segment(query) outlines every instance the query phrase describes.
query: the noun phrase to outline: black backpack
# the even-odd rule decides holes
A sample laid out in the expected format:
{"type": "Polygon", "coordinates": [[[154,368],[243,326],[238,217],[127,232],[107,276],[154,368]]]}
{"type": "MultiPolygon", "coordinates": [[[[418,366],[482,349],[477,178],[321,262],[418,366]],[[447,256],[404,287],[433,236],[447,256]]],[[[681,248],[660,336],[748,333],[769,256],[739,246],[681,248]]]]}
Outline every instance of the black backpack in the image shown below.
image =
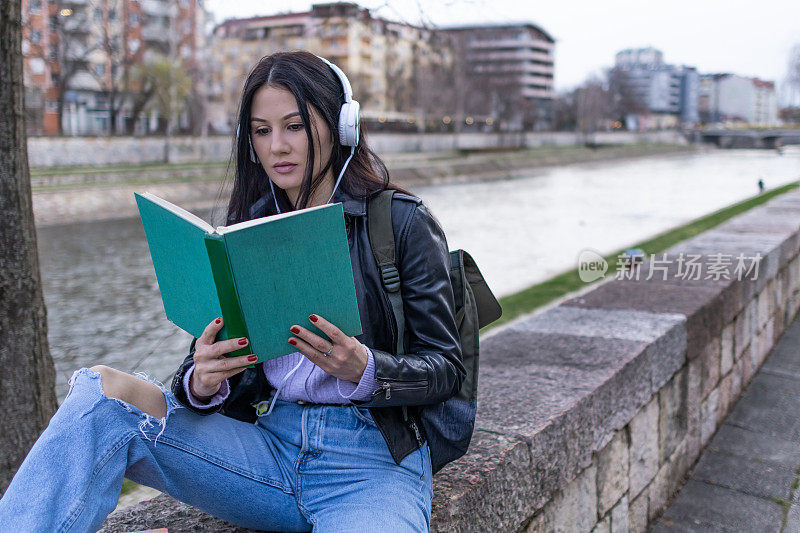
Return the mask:
{"type": "MultiPolygon", "coordinates": [[[[430,450],[433,473],[466,453],[474,428],[477,400],[479,341],[479,329],[501,317],[502,309],[486,283],[472,257],[463,250],[450,251],[450,264],[449,275],[455,298],[456,319],[462,352],[462,362],[467,374],[458,393],[446,401],[421,407],[420,417],[430,450]]],[[[404,353],[403,341],[405,328],[402,296],[400,292],[400,279],[395,260],[395,245],[391,212],[391,203],[395,190],[385,190],[369,199],[368,208],[368,232],[372,250],[381,273],[383,287],[387,291],[393,310],[398,332],[396,353],[404,353]]],[[[407,409],[403,406],[405,417],[407,409]]]]}

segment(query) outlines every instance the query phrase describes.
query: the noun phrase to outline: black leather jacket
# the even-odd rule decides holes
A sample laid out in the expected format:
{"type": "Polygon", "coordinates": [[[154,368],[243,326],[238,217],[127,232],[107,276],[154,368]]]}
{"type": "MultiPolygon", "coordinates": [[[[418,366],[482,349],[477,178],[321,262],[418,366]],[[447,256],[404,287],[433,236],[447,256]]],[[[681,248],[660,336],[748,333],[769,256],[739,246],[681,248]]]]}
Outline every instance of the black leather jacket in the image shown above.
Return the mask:
{"type": "MultiPolygon", "coordinates": [[[[445,236],[440,226],[418,198],[396,192],[391,207],[396,247],[396,260],[400,274],[405,316],[407,354],[394,355],[396,327],[390,302],[382,286],[380,274],[368,240],[366,198],[351,195],[339,188],[331,201],[343,204],[357,298],[363,333],[356,338],[371,349],[374,356],[376,380],[382,385],[369,401],[353,402],[369,409],[396,463],[423,444],[425,438],[419,418],[419,406],[445,401],[457,392],[465,375],[455,317],[454,298],[448,274],[450,258],[445,236]]],[[[270,397],[274,390],[266,379],[260,363],[229,379],[230,394],[221,406],[201,410],[189,404],[182,382],[184,374],[193,364],[195,339],[186,358],[173,379],[172,391],[184,406],[200,414],[220,413],[250,423],[256,421],[255,404],[270,397]]],[[[251,218],[274,214],[276,209],[269,191],[249,209],[251,218]]]]}

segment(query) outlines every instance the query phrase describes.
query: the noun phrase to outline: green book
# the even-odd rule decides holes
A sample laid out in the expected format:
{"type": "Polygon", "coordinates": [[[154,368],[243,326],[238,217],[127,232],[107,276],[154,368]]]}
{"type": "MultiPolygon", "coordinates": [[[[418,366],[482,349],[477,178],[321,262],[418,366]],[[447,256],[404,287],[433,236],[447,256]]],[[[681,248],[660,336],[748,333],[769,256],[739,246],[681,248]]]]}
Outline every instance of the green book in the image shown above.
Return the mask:
{"type": "Polygon", "coordinates": [[[309,321],[309,314],[319,314],[350,337],[362,333],[343,212],[341,203],[323,205],[215,228],[195,215],[148,192],[135,195],[153,264],[166,315],[171,322],[195,337],[200,337],[206,326],[217,317],[223,316],[224,325],[216,340],[247,337],[250,344],[228,356],[256,354],[259,362],[296,352],[296,348],[287,342],[292,335],[289,328],[296,323],[327,339],[326,335],[309,321]]]}

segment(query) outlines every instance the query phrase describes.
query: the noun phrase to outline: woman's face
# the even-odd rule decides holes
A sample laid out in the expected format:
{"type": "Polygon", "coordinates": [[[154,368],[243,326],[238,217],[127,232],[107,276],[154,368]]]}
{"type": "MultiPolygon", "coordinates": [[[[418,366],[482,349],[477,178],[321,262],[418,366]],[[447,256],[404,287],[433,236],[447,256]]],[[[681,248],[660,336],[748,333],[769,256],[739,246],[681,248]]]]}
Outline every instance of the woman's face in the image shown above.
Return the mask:
{"type": "MultiPolygon", "coordinates": [[[[308,155],[308,143],[305,129],[293,94],[284,88],[264,85],[255,92],[252,105],[250,130],[253,147],[266,173],[277,186],[286,191],[290,200],[295,204],[305,173],[308,155]]],[[[332,136],[329,129],[314,107],[309,105],[309,112],[312,123],[312,137],[315,143],[315,156],[312,179],[317,176],[323,165],[330,158],[332,145],[332,136]]],[[[320,193],[326,191],[330,194],[333,184],[332,174],[329,168],[325,180],[331,183],[324,183],[319,189],[320,193]]]]}

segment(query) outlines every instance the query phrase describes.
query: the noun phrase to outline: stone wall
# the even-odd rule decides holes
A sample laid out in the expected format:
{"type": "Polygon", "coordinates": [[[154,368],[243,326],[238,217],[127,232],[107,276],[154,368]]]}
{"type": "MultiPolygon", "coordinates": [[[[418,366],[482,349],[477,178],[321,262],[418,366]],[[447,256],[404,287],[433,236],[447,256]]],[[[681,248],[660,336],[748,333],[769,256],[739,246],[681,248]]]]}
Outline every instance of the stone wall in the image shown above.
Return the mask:
{"type": "Polygon", "coordinates": [[[649,262],[640,266],[641,279],[612,280],[546,311],[522,318],[482,340],[481,392],[475,441],[467,456],[445,468],[435,479],[434,531],[510,531],[643,532],[660,513],[764,359],[800,306],[800,192],[788,193],[670,249],[665,257],[666,279],[659,272],[648,282],[649,262]],[[682,279],[677,270],[679,254],[701,254],[701,280],[682,279]],[[732,270],[739,253],[762,256],[758,274],[737,279],[732,270]],[[712,254],[732,254],[731,279],[706,279],[709,265],[720,264],[712,254]]]}
{"type": "MultiPolygon", "coordinates": [[[[643,532],[661,511],[757,369],[800,305],[800,192],[793,190],[674,247],[658,258],[666,269],[647,280],[650,262],[639,265],[640,279],[609,279],[546,310],[516,320],[482,338],[478,420],[468,455],[444,468],[434,479],[432,531],[590,532],[595,533],[643,532]],[[678,270],[680,255],[700,254],[700,279],[683,279],[678,270]],[[740,278],[733,270],[738,255],[761,256],[758,270],[740,278]],[[733,262],[727,277],[713,274],[713,266],[720,264],[715,254],[731,254],[733,262]]],[[[213,519],[166,497],[111,516],[105,532],[168,526],[171,531],[188,531],[213,519]]],[[[216,521],[215,531],[241,531],[216,521]]]]}
{"type": "MultiPolygon", "coordinates": [[[[229,159],[233,145],[231,136],[215,136],[206,138],[192,137],[174,137],[168,150],[163,137],[114,137],[110,138],[74,137],[32,137],[28,139],[28,154],[31,167],[78,166],[102,166],[116,164],[129,164],[201,161],[225,161],[229,159]]],[[[398,134],[378,133],[369,135],[370,145],[380,154],[486,149],[517,148],[548,146],[566,146],[582,144],[585,140],[580,134],[568,132],[542,132],[503,134],[481,133],[457,134],[398,134]]],[[[672,131],[638,133],[628,132],[593,134],[591,141],[597,144],[633,144],[638,142],[684,144],[688,141],[679,133],[672,131]]]]}

